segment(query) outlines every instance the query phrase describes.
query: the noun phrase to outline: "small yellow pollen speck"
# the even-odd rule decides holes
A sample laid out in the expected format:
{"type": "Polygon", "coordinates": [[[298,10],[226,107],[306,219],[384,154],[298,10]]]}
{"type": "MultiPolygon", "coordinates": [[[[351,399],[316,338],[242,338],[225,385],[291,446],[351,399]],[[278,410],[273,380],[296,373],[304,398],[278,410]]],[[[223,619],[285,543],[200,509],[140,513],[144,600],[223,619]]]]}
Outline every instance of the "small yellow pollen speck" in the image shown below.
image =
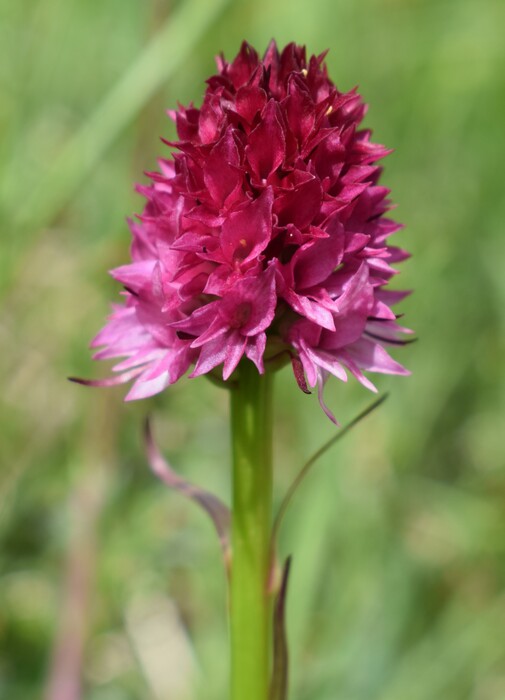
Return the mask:
{"type": "Polygon", "coordinates": [[[302,75],[305,77],[307,77],[308,73],[308,70],[305,68],[304,67],[301,71],[302,75]]]}
{"type": "Polygon", "coordinates": [[[246,239],[242,238],[241,240],[240,238],[239,244],[240,242],[241,247],[246,247],[247,243],[246,239]]]}
{"type": "Polygon", "coordinates": [[[330,105],[327,110],[326,109],[325,116],[326,116],[330,115],[333,111],[333,106],[330,105]]]}

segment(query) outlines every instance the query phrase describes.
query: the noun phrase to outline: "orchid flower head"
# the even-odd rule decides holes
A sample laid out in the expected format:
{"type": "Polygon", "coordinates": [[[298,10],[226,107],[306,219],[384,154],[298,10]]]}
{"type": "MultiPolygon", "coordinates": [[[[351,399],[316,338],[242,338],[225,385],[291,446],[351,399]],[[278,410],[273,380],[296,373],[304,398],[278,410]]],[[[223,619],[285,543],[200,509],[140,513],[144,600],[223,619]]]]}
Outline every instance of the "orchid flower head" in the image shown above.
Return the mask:
{"type": "Polygon", "coordinates": [[[403,329],[391,307],[406,294],[386,288],[397,270],[392,266],[408,257],[405,251],[389,245],[388,238],[402,227],[389,217],[389,190],[378,184],[382,169],[377,163],[390,151],[371,141],[371,131],[359,127],[367,109],[357,91],[340,92],[329,78],[323,54],[307,58],[305,48],[291,43],[281,51],[273,41],[262,58],[245,41],[232,63],[219,56],[217,73],[208,79],[202,106],[180,107],[169,114],[176,123],[178,141],[168,143],[173,154],[159,161],[159,171],[150,174],[150,185],[137,187],[146,200],[144,212],[130,223],[132,237],[131,262],[110,272],[124,286],[123,303],[115,305],[106,325],[92,342],[96,359],[118,358],[114,378],[102,381],[106,384],[134,381],[126,400],[143,398],[158,393],[190,371],[190,377],[219,372],[224,380],[231,379],[241,362],[253,362],[261,374],[278,365],[279,356],[293,361],[294,375],[301,388],[318,386],[321,405],[333,421],[332,412],[325,406],[321,392],[330,374],[345,382],[349,373],[370,390],[376,389],[364,372],[409,374],[384,348],[403,343],[403,329]]]}

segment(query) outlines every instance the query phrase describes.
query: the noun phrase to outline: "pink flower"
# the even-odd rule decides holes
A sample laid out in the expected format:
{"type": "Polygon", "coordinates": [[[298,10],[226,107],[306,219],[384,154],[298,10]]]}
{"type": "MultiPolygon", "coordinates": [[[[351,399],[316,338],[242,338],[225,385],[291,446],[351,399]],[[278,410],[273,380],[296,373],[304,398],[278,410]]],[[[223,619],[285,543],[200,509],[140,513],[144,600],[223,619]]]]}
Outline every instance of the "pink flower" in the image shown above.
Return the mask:
{"type": "Polygon", "coordinates": [[[383,347],[403,343],[398,334],[409,331],[397,325],[391,306],[406,294],[385,289],[394,273],[392,265],[408,257],[404,251],[388,245],[387,238],[402,227],[387,217],[389,190],[377,184],[382,169],[375,163],[389,153],[384,147],[371,142],[369,130],[359,130],[366,108],[356,90],[341,94],[328,77],[323,54],[306,60],[304,48],[290,44],[281,52],[272,41],[263,59],[245,42],[232,64],[218,58],[218,74],[209,78],[202,108],[182,107],[170,114],[176,123],[179,141],[169,144],[174,150],[171,160],[160,160],[160,171],[150,174],[152,185],[137,187],[147,200],[143,214],[130,223],[133,236],[132,262],[111,272],[124,286],[124,305],[115,306],[106,326],[93,341],[97,359],[123,358],[114,368],[116,378],[94,383],[110,384],[136,379],[126,399],[142,398],[159,392],[193,368],[190,377],[212,372],[222,365],[222,378],[228,380],[245,356],[263,373],[281,357],[291,358],[298,383],[303,388],[317,386],[324,410],[334,419],[322,400],[322,388],[330,373],[345,381],[349,372],[369,389],[376,389],[362,371],[409,374],[383,347]]]}

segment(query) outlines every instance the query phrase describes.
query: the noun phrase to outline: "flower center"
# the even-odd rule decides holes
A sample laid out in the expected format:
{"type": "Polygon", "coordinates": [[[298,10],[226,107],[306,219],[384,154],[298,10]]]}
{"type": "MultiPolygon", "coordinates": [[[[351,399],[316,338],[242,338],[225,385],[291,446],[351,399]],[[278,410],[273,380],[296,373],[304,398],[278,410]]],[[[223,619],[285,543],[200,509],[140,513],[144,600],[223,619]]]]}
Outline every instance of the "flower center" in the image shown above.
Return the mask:
{"type": "Polygon", "coordinates": [[[250,302],[244,301],[237,305],[232,314],[229,320],[229,324],[231,328],[238,329],[244,326],[250,318],[252,309],[250,302]]]}
{"type": "Polygon", "coordinates": [[[239,246],[235,250],[233,254],[233,258],[236,263],[240,263],[250,254],[251,246],[245,238],[241,238],[239,241],[239,246]]]}

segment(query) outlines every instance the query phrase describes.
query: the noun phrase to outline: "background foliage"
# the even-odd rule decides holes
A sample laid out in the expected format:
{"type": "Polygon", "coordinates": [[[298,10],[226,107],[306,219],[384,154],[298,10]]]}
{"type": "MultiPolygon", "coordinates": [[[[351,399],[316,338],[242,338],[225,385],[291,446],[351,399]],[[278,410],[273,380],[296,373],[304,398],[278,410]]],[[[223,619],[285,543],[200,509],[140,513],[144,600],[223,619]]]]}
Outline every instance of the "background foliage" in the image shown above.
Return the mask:
{"type": "MultiPolygon", "coordinates": [[[[179,102],[199,101],[219,49],[232,58],[244,37],[263,50],[273,35],[281,45],[295,39],[317,53],[329,47],[329,73],[342,90],[357,84],[371,107],[368,119],[377,140],[397,149],[387,161],[384,182],[391,187],[406,229],[397,238],[415,254],[402,268],[399,284],[417,290],[401,307],[421,342],[396,354],[414,373],[410,379],[382,378],[380,388],[392,391],[388,402],[322,461],[294,502],[283,531],[281,551],[295,553],[288,612],[292,651],[292,700],[494,700],[505,697],[505,465],[504,448],[505,252],[503,187],[505,84],[505,4],[500,0],[286,0],[249,2],[208,0],[0,0],[0,198],[1,226],[0,409],[0,698],[72,700],[72,682],[82,674],[84,698],[91,700],[221,700],[227,693],[227,643],[225,585],[214,535],[204,516],[156,482],[145,465],[139,427],[147,410],[154,415],[160,441],[179,471],[226,496],[229,492],[227,395],[204,380],[183,381],[160,397],[135,405],[122,404],[123,389],[89,391],[66,382],[67,374],[95,376],[106,368],[93,366],[86,346],[119,290],[104,271],[127,260],[129,235],[123,218],[143,206],[131,186],[164,150],[157,137],[174,133],[163,111],[179,102]]],[[[313,397],[303,396],[286,370],[279,376],[276,408],[277,494],[279,498],[304,459],[333,433],[313,397]]],[[[328,401],[342,421],[349,419],[372,399],[360,386],[333,382],[328,401]]]]}

